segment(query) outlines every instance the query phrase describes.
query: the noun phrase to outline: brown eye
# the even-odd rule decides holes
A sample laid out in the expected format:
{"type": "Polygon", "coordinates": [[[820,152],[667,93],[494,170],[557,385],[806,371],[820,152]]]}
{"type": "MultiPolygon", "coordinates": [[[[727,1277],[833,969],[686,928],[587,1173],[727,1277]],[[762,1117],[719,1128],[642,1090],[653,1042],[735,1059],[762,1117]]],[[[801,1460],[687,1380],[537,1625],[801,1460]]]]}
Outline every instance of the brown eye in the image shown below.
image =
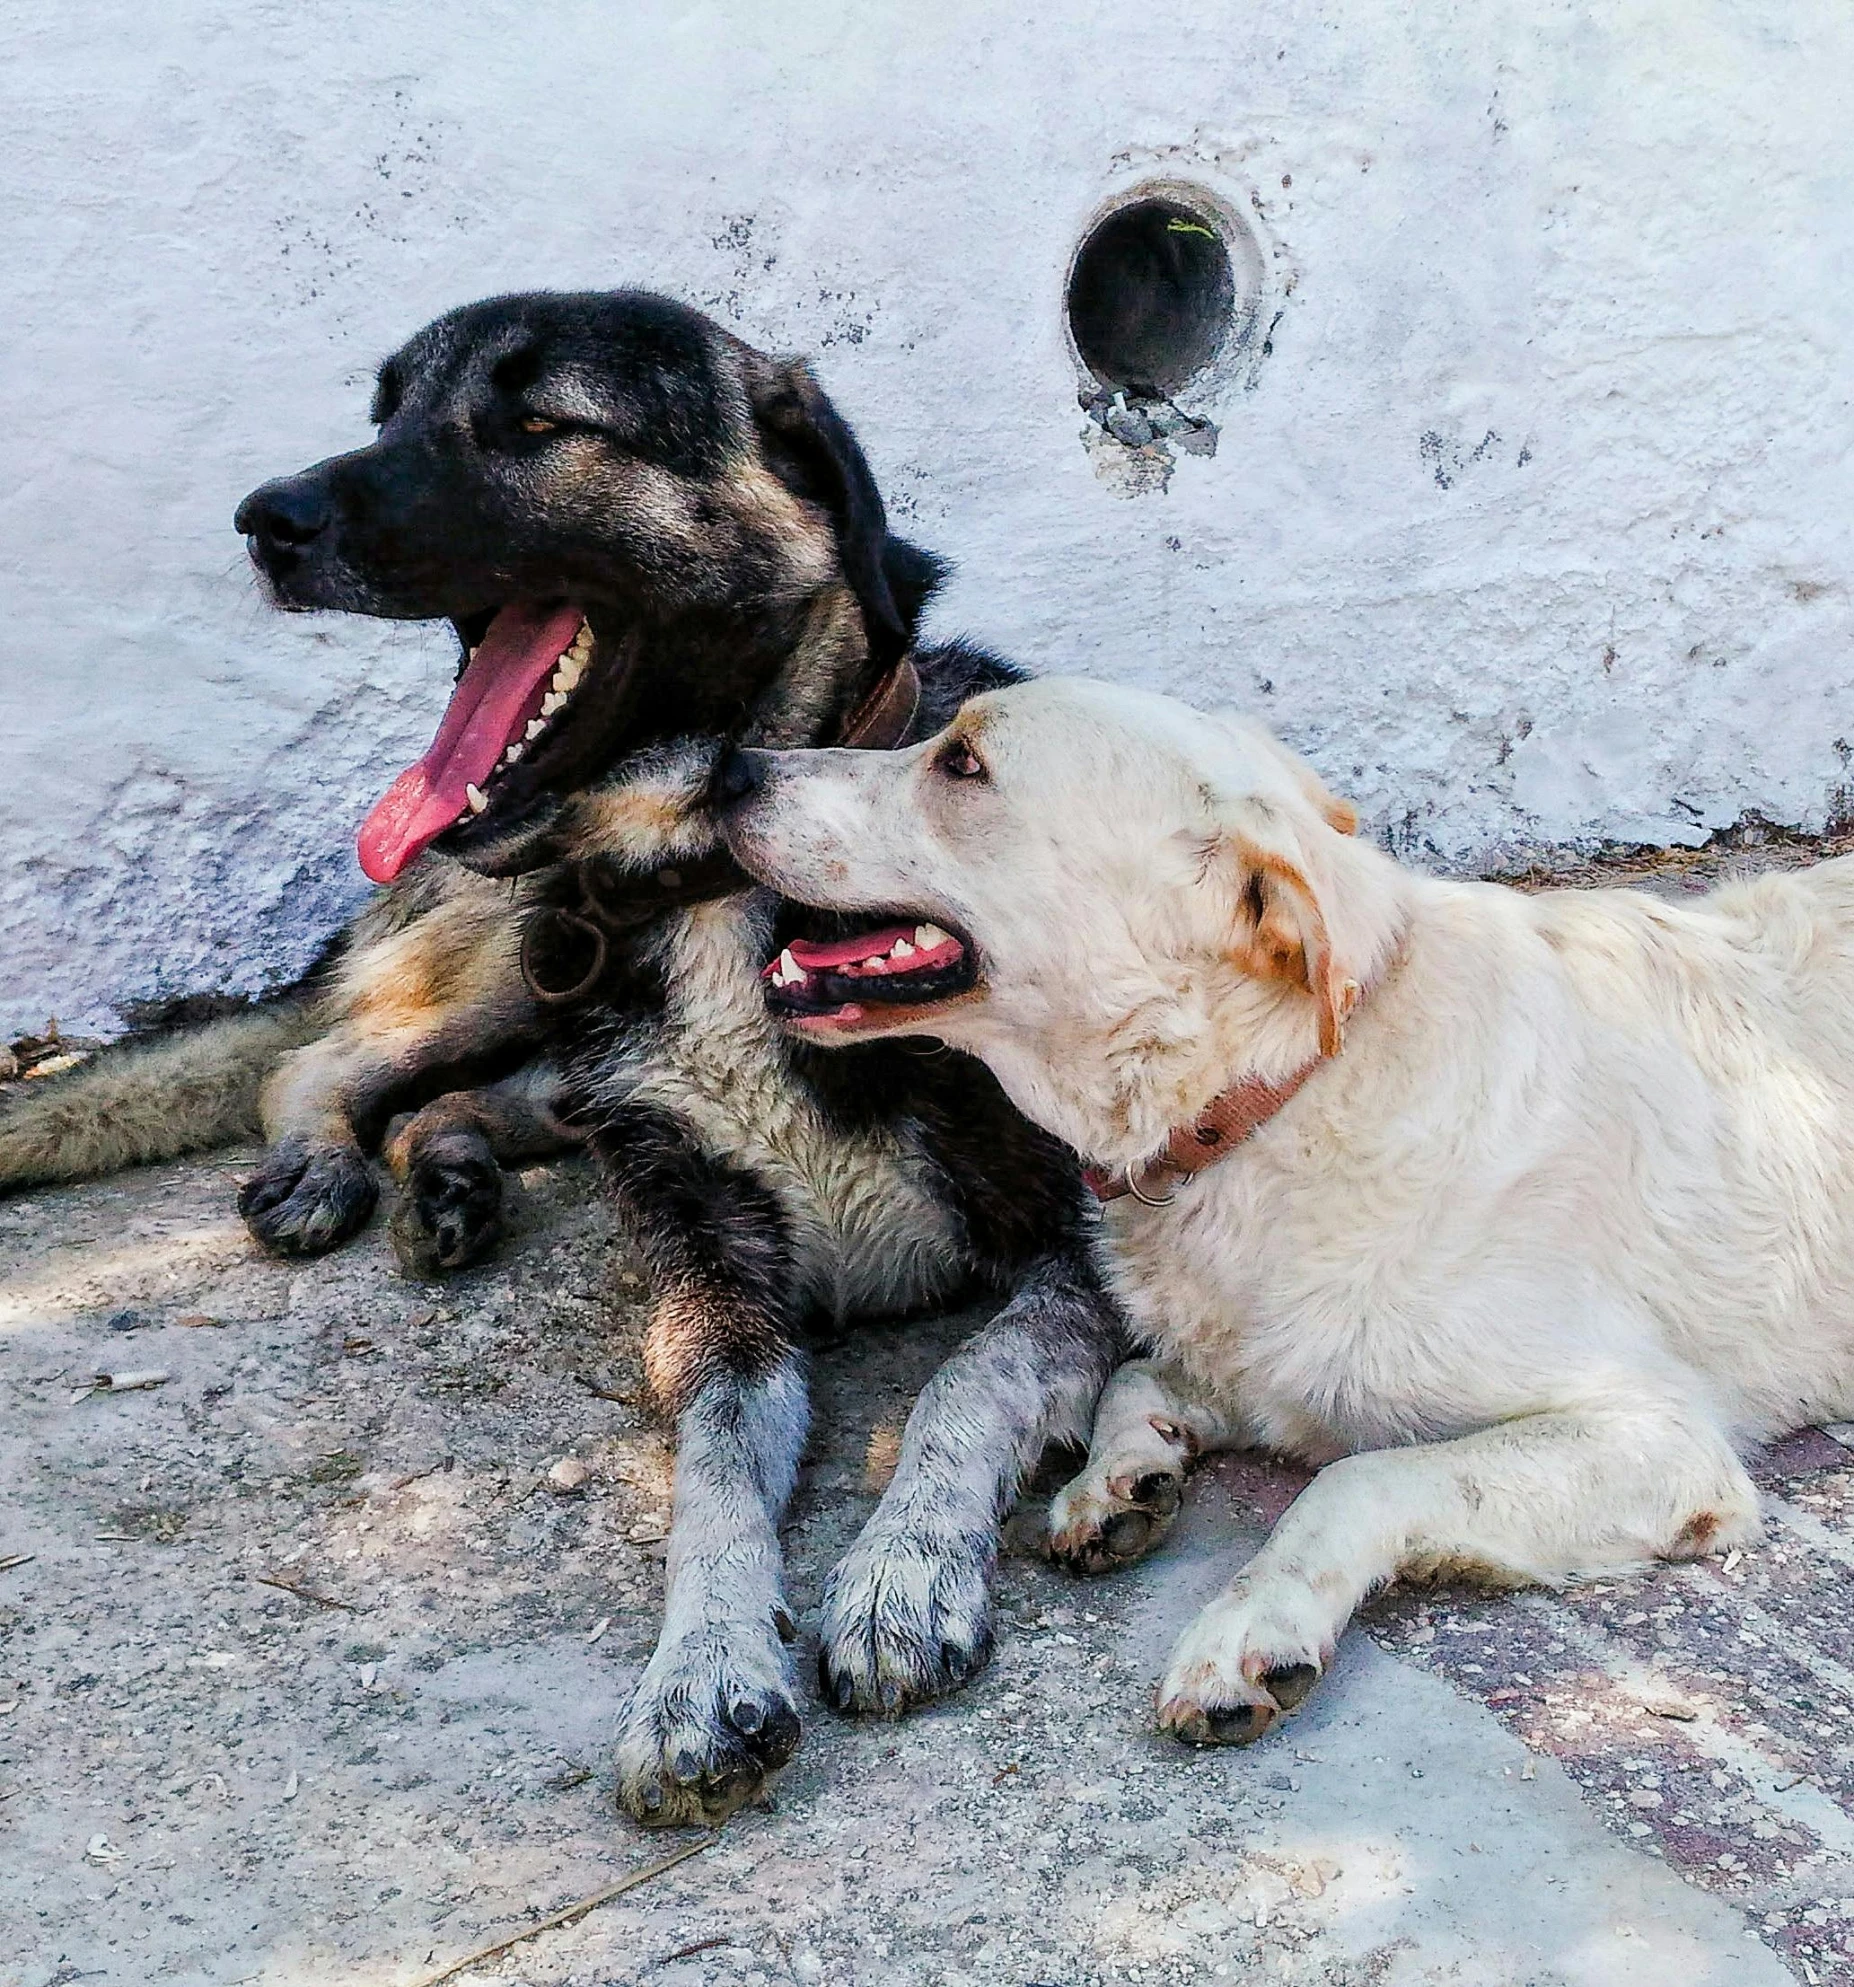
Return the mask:
{"type": "Polygon", "coordinates": [[[983,762],[968,744],[961,740],[954,740],[942,751],[937,761],[937,769],[948,777],[961,780],[984,780],[989,776],[983,762]]]}
{"type": "Polygon", "coordinates": [[[561,424],[555,421],[535,416],[528,416],[519,421],[522,432],[532,435],[544,435],[558,432],[561,424]]]}

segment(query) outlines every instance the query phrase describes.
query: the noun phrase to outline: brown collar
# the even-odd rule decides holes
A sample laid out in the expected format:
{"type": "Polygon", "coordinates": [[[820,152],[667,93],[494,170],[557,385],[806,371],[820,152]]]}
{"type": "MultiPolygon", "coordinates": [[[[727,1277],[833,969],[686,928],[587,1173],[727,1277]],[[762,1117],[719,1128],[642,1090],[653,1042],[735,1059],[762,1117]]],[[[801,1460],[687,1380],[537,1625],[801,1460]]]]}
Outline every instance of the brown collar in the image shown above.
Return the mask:
{"type": "MultiPolygon", "coordinates": [[[[1242,1144],[1283,1109],[1315,1071],[1332,1058],[1321,1053],[1284,1078],[1272,1082],[1253,1076],[1244,1077],[1220,1092],[1191,1123],[1170,1133],[1160,1154],[1113,1175],[1098,1167],[1084,1167],[1084,1180],[1096,1199],[1104,1203],[1130,1196],[1148,1206],[1163,1206],[1175,1197],[1175,1184],[1207,1168],[1242,1144]]],[[[1339,1052],[1343,1052],[1343,1022],[1355,1012],[1366,990],[1347,980],[1339,1009],[1341,1025],[1339,1052]]]]}
{"type": "Polygon", "coordinates": [[[1220,1092],[1191,1125],[1172,1131],[1160,1155],[1138,1166],[1129,1166],[1116,1176],[1094,1167],[1084,1169],[1084,1179],[1098,1201],[1107,1202],[1131,1195],[1145,1205],[1164,1205],[1174,1197],[1171,1189],[1176,1181],[1201,1171],[1247,1140],[1285,1106],[1326,1058],[1315,1057],[1285,1079],[1271,1083],[1251,1075],[1220,1092]]]}
{"type": "Polygon", "coordinates": [[[880,750],[896,749],[908,742],[920,709],[922,688],[912,656],[904,653],[854,710],[843,726],[838,742],[843,747],[880,750]]]}

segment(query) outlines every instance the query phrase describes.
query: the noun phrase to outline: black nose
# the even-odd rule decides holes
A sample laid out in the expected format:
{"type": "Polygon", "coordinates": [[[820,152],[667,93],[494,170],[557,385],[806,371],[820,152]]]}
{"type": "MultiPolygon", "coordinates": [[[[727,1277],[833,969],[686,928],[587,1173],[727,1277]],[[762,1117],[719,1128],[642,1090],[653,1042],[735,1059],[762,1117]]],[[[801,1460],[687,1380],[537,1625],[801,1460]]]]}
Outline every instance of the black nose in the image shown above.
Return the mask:
{"type": "Polygon", "coordinates": [[[711,801],[716,808],[723,809],[736,805],[759,791],[764,784],[769,770],[768,755],[759,750],[732,748],[724,755],[716,767],[711,784],[711,801]]]}
{"type": "Polygon", "coordinates": [[[329,523],[330,509],[327,487],[319,478],[302,476],[269,482],[245,497],[233,518],[236,531],[269,547],[298,547],[314,541],[329,523]]]}

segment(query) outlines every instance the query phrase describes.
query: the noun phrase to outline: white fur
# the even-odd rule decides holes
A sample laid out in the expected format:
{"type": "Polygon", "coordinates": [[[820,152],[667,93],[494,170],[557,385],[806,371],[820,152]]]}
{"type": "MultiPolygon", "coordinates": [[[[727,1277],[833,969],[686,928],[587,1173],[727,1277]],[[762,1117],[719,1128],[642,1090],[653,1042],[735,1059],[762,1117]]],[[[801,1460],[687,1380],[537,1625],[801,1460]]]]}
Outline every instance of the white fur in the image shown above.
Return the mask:
{"type": "MultiPolygon", "coordinates": [[[[1199,1398],[1239,1441],[1327,1465],[1256,1559],[1186,1635],[1160,1691],[1161,1721],[1187,1738],[1252,1737],[1300,1693],[1265,1679],[1324,1662],[1355,1605],[1388,1579],[1459,1567],[1497,1580],[1557,1582],[1726,1545],[1753,1533],[1758,1504],[1734,1445],[1854,1410],[1854,860],[1733,885],[1688,906],[1617,891],[1542,894],[1420,878],[1331,824],[1343,816],[1311,771],[1255,726],[1128,690],[1050,680],[976,698],[952,727],[984,761],[985,779],[950,779],[939,740],[897,755],[782,755],[729,836],[755,871],[792,895],[841,908],[915,906],[970,936],[983,966],[979,992],[907,1022],[986,1058],[1021,1109],[1112,1169],[1142,1161],[1238,1077],[1281,1078],[1320,1053],[1320,985],[1366,989],[1342,1046],[1246,1145],[1180,1184],[1169,1207],[1118,1200],[1106,1215],[1116,1289],[1169,1364],[1174,1419],[1199,1398]],[[1306,973],[1283,977],[1257,966],[1255,892],[1264,885],[1308,941],[1306,973]],[[1330,982],[1312,971],[1318,924],[1330,940],[1330,982]]],[[[1117,1454],[1101,1453],[1084,1477],[1105,1486],[1117,1454]]]]}
{"type": "Polygon", "coordinates": [[[660,1826],[718,1819],[738,1803],[739,1791],[724,1784],[729,1772],[760,1766],[750,1738],[783,1716],[797,1726],[778,1526],[791,1493],[808,1425],[805,1383],[795,1360],[756,1383],[718,1381],[702,1391],[679,1418],[673,1520],[667,1556],[665,1611],[658,1643],[624,1715],[616,1757],[620,1801],[629,1811],[660,1826]],[[752,1706],[759,1721],[750,1733],[739,1727],[740,1706],[752,1706]]]}

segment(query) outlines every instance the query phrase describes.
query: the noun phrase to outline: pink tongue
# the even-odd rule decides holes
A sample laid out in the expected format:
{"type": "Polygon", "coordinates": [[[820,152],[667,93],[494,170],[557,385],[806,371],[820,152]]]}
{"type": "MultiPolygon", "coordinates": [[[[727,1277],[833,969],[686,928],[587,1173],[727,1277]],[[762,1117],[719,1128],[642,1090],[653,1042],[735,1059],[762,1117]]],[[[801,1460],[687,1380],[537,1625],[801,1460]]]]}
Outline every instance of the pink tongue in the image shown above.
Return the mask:
{"type": "Polygon", "coordinates": [[[835,941],[816,943],[794,939],[789,948],[794,960],[808,971],[823,971],[885,954],[899,938],[913,943],[915,925],[899,925],[878,929],[835,941]]]}
{"type": "Polygon", "coordinates": [[[386,885],[468,809],[467,785],[485,785],[562,652],[569,646],[583,618],[578,607],[517,603],[500,610],[456,687],[430,748],[420,760],[401,774],[367,816],[356,837],[361,868],[372,881],[386,885]]]}

